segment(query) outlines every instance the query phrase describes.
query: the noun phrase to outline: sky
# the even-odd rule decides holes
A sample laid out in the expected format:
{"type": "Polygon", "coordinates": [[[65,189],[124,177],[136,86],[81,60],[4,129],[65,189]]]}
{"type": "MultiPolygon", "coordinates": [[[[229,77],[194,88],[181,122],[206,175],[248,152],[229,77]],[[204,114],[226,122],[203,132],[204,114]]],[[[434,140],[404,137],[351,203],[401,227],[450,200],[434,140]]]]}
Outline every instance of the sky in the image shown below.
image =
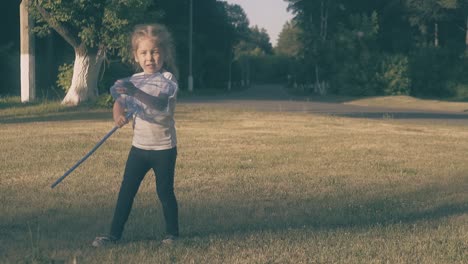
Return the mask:
{"type": "Polygon", "coordinates": [[[260,28],[264,28],[267,32],[270,37],[270,41],[274,47],[276,46],[277,40],[280,33],[282,29],[284,24],[288,21],[292,19],[293,15],[289,12],[287,10],[288,3],[283,0],[227,0],[228,3],[233,4],[237,4],[241,6],[244,10],[249,20],[251,27],[256,25],[260,28]]]}

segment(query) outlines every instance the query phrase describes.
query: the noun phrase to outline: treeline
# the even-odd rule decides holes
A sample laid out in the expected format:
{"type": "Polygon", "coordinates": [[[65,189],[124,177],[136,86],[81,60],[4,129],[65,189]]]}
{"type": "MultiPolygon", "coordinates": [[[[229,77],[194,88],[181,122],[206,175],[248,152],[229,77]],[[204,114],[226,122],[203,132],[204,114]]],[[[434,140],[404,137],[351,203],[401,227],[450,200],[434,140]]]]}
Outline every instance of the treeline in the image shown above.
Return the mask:
{"type": "Polygon", "coordinates": [[[276,52],[294,59],[289,61],[289,85],[302,93],[330,93],[348,95],[405,95],[449,97],[457,96],[465,98],[468,93],[468,0],[388,0],[384,1],[366,0],[284,0],[289,2],[289,8],[295,15],[294,20],[285,26],[280,36],[276,52]]]}
{"type": "MultiPolygon", "coordinates": [[[[95,98],[95,89],[101,94],[106,93],[109,87],[116,79],[133,73],[134,69],[129,65],[128,38],[133,26],[139,23],[161,23],[166,25],[173,35],[176,43],[177,61],[180,73],[178,77],[182,90],[187,88],[189,65],[189,48],[190,0],[184,0],[72,0],[64,2],[58,0],[44,1],[32,1],[30,11],[36,22],[36,72],[37,96],[63,96],[71,89],[90,89],[86,97],[79,98],[77,102],[95,98]],[[100,71],[99,79],[95,81],[84,76],[78,76],[87,87],[72,87],[72,78],[76,77],[73,71],[73,63],[76,67],[77,56],[86,57],[93,61],[100,61],[104,55],[102,65],[97,65],[89,71],[100,71]]],[[[250,76],[248,57],[274,53],[269,38],[265,30],[257,27],[252,27],[243,9],[239,6],[216,0],[193,0],[193,67],[194,85],[196,89],[234,89],[243,85],[248,85],[250,76]]],[[[8,1],[5,7],[12,15],[1,24],[8,37],[0,42],[0,54],[2,61],[1,73],[8,80],[0,88],[0,94],[19,94],[19,27],[11,27],[12,23],[19,24],[19,1],[8,1]]]]}
{"type": "MultiPolygon", "coordinates": [[[[296,93],[336,94],[357,96],[378,95],[406,95],[468,98],[468,0],[285,0],[294,16],[293,20],[285,24],[276,47],[272,47],[265,29],[251,26],[245,12],[240,6],[217,0],[193,0],[193,72],[195,89],[238,89],[248,86],[253,82],[285,83],[296,93]]],[[[125,43],[133,25],[142,22],[158,22],[166,25],[175,36],[180,87],[186,90],[189,67],[189,0],[71,0],[66,3],[58,0],[42,1],[32,1],[54,18],[55,22],[72,33],[76,43],[74,47],[59,34],[36,12],[36,31],[39,36],[36,40],[37,96],[63,96],[71,86],[75,54],[84,51],[106,55],[98,79],[90,89],[105,93],[114,80],[133,73],[134,69],[129,65],[125,43]]],[[[9,16],[3,16],[1,26],[7,36],[0,41],[1,73],[4,78],[0,94],[19,94],[19,28],[10,26],[19,22],[18,1],[8,1],[4,4],[9,16]]]]}

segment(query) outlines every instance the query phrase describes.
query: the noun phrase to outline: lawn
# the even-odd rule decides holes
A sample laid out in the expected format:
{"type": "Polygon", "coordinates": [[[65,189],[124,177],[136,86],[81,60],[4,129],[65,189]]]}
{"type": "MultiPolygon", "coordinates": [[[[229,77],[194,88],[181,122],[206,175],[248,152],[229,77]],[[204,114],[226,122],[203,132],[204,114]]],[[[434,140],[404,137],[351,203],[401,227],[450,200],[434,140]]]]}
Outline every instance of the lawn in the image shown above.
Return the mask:
{"type": "Polygon", "coordinates": [[[108,231],[131,139],[131,126],[119,130],[90,158],[53,190],[49,186],[86,153],[113,127],[109,110],[83,109],[64,109],[51,103],[48,107],[39,106],[0,108],[0,194],[0,263],[466,263],[468,256],[468,130],[462,125],[402,122],[388,118],[376,120],[314,115],[303,113],[257,112],[249,110],[179,105],[176,113],[179,155],[176,171],[176,194],[179,201],[181,232],[182,238],[174,247],[160,245],[164,230],[160,203],[156,200],[154,176],[148,173],[139,191],[122,242],[108,248],[96,249],[89,246],[94,237],[108,231]]]}
{"type": "Polygon", "coordinates": [[[458,102],[442,100],[430,99],[421,99],[409,96],[381,96],[379,97],[374,97],[353,99],[346,102],[347,104],[363,106],[384,107],[408,109],[419,110],[442,111],[453,112],[468,112],[468,102],[464,101],[458,102]]]}

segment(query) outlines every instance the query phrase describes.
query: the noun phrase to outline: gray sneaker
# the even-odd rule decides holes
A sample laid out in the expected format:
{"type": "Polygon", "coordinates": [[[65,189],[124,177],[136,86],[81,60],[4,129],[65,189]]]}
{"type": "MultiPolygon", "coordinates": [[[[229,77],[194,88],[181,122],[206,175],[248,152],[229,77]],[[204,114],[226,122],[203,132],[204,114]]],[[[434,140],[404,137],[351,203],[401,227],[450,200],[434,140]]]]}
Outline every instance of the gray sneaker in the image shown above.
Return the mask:
{"type": "Polygon", "coordinates": [[[162,244],[168,245],[172,245],[175,244],[178,239],[178,237],[177,236],[170,235],[166,236],[162,241],[161,240],[162,244]]]}
{"type": "Polygon", "coordinates": [[[111,236],[97,236],[92,243],[92,246],[97,248],[107,246],[111,244],[115,244],[117,241],[118,240],[111,236]]]}

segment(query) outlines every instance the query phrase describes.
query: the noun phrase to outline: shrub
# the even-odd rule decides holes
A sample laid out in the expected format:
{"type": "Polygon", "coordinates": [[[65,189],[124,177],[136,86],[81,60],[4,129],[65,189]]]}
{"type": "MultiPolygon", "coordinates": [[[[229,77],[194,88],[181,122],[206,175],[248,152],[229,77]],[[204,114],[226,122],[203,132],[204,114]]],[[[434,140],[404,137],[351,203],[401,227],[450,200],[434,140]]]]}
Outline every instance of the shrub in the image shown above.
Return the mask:
{"type": "Polygon", "coordinates": [[[384,95],[409,95],[411,87],[411,80],[409,76],[409,61],[407,57],[403,55],[388,55],[383,57],[379,70],[377,73],[377,80],[381,83],[382,89],[384,95]]]}
{"type": "Polygon", "coordinates": [[[379,85],[376,74],[378,65],[377,62],[377,54],[368,53],[361,56],[357,56],[354,58],[347,58],[347,60],[336,64],[336,77],[332,81],[332,85],[334,86],[337,93],[342,95],[359,96],[370,96],[380,94],[379,85]]]}
{"type": "Polygon", "coordinates": [[[462,64],[458,54],[454,53],[447,49],[431,47],[422,47],[411,55],[410,64],[410,72],[412,83],[411,94],[417,96],[429,96],[446,97],[454,95],[448,82],[456,76],[452,76],[457,72],[457,67],[462,64]]]}
{"type": "Polygon", "coordinates": [[[258,83],[287,83],[288,67],[291,60],[285,56],[273,55],[264,55],[262,56],[253,56],[250,58],[251,66],[251,73],[252,81],[258,83]]]}
{"type": "Polygon", "coordinates": [[[103,94],[99,95],[96,101],[95,102],[95,106],[102,108],[112,108],[114,101],[111,95],[107,93],[108,94],[103,94]]]}
{"type": "Polygon", "coordinates": [[[73,64],[64,64],[60,66],[59,66],[57,79],[56,83],[58,87],[59,87],[67,93],[71,85],[73,74],[73,64]]]}

